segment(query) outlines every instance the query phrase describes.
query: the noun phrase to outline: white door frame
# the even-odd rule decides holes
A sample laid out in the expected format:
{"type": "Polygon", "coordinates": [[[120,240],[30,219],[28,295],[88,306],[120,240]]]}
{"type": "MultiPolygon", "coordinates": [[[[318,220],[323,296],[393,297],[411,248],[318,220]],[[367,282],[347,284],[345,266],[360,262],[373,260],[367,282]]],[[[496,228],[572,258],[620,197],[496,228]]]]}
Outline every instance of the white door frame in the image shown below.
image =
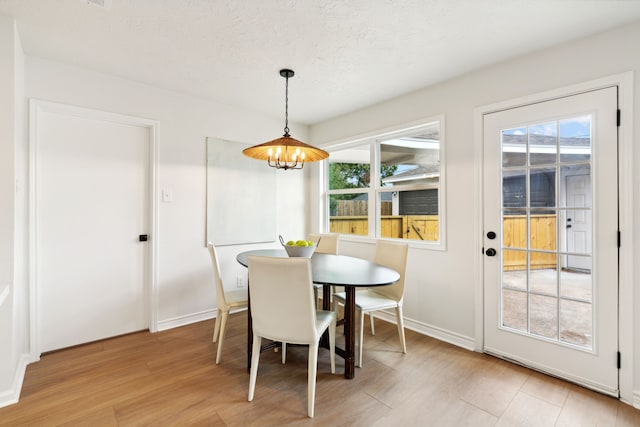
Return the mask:
{"type": "Polygon", "coordinates": [[[30,362],[40,360],[40,344],[38,340],[38,286],[36,278],[37,257],[36,200],[37,190],[36,181],[38,120],[40,114],[47,112],[66,114],[79,117],[113,122],[126,125],[140,126],[148,129],[149,133],[149,215],[148,221],[150,233],[149,242],[150,246],[149,261],[145,276],[149,282],[144,284],[147,291],[149,315],[149,328],[151,332],[157,332],[157,249],[158,245],[157,196],[157,145],[158,121],[64,104],[34,99],[30,99],[29,136],[29,263],[29,301],[30,339],[30,362]]]}
{"type": "Polygon", "coordinates": [[[634,396],[633,389],[634,366],[633,361],[633,339],[634,335],[633,320],[633,254],[634,250],[633,197],[633,154],[633,72],[626,72],[602,78],[548,91],[478,107],[474,111],[474,176],[476,177],[474,185],[474,245],[477,255],[474,259],[475,293],[475,351],[482,352],[484,343],[484,286],[483,225],[483,170],[484,166],[483,151],[483,119],[485,114],[496,112],[613,86],[618,86],[618,102],[621,118],[618,130],[619,141],[618,164],[619,194],[619,224],[622,244],[619,250],[619,348],[621,355],[621,367],[619,371],[619,387],[621,400],[640,408],[640,396],[634,396]]]}

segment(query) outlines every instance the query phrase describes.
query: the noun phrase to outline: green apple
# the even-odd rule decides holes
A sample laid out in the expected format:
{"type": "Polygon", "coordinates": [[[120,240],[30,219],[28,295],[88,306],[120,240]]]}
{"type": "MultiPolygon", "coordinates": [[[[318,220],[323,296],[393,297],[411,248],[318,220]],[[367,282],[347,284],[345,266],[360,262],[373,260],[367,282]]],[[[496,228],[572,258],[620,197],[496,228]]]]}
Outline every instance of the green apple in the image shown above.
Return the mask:
{"type": "Polygon", "coordinates": [[[294,246],[295,244],[296,243],[292,240],[290,240],[285,244],[289,246],[294,246]]]}

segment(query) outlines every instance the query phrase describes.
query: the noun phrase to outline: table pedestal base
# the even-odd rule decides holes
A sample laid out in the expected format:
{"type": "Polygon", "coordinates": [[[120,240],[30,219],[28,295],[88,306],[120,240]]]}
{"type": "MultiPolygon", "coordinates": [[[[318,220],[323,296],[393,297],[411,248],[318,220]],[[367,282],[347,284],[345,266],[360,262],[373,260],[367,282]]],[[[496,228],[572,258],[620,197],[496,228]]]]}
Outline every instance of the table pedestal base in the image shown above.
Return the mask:
{"type": "MultiPolygon", "coordinates": [[[[345,373],[344,375],[346,379],[353,379],[355,374],[355,287],[345,286],[346,296],[344,311],[344,319],[343,323],[344,327],[345,345],[345,349],[336,347],[335,352],[345,360],[345,373]]],[[[331,286],[325,284],[323,287],[323,310],[331,311],[331,286]]],[[[321,341],[321,345],[326,348],[329,348],[329,343],[328,334],[325,332],[321,341]]]]}

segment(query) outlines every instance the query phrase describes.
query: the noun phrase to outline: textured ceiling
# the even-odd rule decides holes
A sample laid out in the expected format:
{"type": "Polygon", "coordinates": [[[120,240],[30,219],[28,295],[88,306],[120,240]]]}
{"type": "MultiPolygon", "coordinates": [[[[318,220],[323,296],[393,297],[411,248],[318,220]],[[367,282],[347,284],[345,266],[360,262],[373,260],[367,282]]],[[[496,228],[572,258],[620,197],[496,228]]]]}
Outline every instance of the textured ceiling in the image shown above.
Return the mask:
{"type": "Polygon", "coordinates": [[[640,1],[602,0],[112,0],[108,10],[89,4],[87,0],[0,0],[0,14],[16,17],[25,54],[66,62],[160,87],[278,116],[284,113],[284,79],[277,74],[280,68],[293,68],[297,74],[289,82],[290,120],[311,124],[421,88],[489,64],[640,19],[640,1]]]}

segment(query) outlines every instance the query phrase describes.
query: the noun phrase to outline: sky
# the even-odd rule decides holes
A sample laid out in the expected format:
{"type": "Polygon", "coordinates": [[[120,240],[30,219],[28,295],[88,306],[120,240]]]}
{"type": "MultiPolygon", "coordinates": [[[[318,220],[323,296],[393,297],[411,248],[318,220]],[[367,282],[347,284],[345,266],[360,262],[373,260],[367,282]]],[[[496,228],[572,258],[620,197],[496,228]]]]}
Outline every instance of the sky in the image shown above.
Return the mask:
{"type": "MultiPolygon", "coordinates": [[[[533,124],[529,125],[529,133],[552,136],[556,136],[558,132],[558,128],[559,126],[560,137],[568,137],[589,138],[591,135],[591,115],[585,115],[587,116],[574,117],[562,120],[542,123],[533,124]]],[[[528,132],[525,126],[506,130],[502,133],[509,135],[524,135],[528,132]]]]}

